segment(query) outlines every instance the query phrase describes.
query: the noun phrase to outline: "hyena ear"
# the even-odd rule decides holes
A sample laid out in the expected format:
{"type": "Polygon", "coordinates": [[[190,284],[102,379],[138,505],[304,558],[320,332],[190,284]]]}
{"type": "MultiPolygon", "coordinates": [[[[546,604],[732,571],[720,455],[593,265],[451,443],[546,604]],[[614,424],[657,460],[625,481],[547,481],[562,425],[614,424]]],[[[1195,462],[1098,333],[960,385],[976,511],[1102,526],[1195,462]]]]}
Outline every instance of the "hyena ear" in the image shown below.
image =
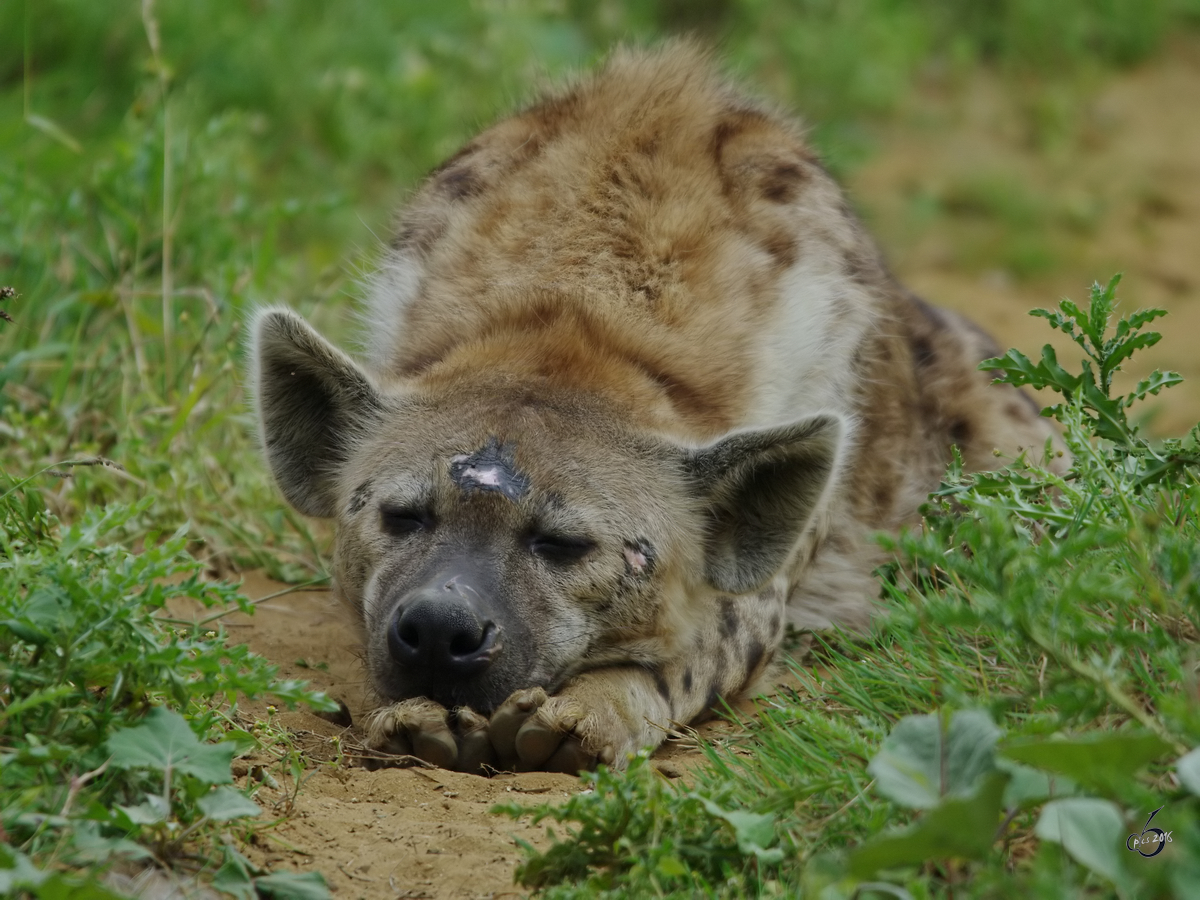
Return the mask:
{"type": "Polygon", "coordinates": [[[279,307],[257,312],[252,325],[253,386],[261,439],[270,468],[286,499],[300,512],[315,517],[334,517],[336,510],[335,480],[357,438],[383,410],[382,398],[363,370],[346,355],[323,338],[295,313],[279,307]]]}
{"type": "Polygon", "coordinates": [[[835,471],[845,423],[835,415],[817,415],[786,426],[736,433],[704,448],[687,452],[686,465],[708,502],[709,517],[705,559],[707,581],[720,591],[743,594],[761,587],[782,568],[813,515],[835,471]]]}

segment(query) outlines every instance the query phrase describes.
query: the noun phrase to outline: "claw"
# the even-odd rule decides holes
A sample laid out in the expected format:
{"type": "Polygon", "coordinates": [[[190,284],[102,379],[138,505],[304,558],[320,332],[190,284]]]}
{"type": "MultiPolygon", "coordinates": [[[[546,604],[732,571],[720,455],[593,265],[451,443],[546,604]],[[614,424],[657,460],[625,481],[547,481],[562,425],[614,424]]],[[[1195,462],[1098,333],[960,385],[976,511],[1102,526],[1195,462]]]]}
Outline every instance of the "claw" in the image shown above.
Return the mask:
{"type": "Polygon", "coordinates": [[[540,768],[546,771],[576,775],[582,771],[594,769],[597,761],[596,757],[586,752],[578,738],[568,737],[546,761],[540,768]]]}

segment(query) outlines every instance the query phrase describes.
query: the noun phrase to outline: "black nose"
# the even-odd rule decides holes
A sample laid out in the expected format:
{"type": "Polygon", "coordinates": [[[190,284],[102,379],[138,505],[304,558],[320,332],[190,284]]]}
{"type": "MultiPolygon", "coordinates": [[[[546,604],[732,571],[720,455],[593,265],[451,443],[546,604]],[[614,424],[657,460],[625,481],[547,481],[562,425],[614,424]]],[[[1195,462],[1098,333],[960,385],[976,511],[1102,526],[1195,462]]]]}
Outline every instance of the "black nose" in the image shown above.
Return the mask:
{"type": "Polygon", "coordinates": [[[413,670],[426,677],[464,678],[480,674],[490,666],[500,650],[499,630],[495,623],[481,618],[456,591],[443,589],[419,594],[397,609],[388,632],[389,651],[396,665],[413,670]]]}

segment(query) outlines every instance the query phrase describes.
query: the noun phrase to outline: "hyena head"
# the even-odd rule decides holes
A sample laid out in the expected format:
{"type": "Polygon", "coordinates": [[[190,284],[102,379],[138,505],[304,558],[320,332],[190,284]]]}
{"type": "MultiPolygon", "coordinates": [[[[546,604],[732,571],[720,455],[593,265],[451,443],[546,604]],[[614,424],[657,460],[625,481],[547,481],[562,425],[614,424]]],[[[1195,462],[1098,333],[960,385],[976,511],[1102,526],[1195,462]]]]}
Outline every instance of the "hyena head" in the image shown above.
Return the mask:
{"type": "Polygon", "coordinates": [[[425,696],[449,707],[466,706],[487,714],[516,689],[540,686],[552,690],[571,675],[604,664],[656,665],[722,595],[762,590],[784,565],[825,494],[838,457],[842,420],[823,414],[789,426],[731,434],[706,447],[689,447],[637,428],[608,401],[544,385],[508,383],[501,377],[440,386],[382,383],[323,339],[295,314],[274,308],[259,314],[254,327],[257,407],[265,452],[276,481],[291,504],[304,514],[337,519],[335,587],[364,625],[365,660],[375,690],[389,700],[425,696]]]}

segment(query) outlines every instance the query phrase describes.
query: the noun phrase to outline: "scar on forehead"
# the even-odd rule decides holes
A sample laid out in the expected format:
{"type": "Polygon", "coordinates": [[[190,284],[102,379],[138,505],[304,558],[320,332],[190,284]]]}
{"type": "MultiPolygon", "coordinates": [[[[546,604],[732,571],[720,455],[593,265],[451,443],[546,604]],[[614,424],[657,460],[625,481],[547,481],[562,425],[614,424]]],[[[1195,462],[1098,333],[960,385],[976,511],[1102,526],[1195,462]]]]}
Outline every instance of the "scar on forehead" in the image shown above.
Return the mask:
{"type": "Polygon", "coordinates": [[[470,454],[458,454],[450,458],[450,477],[465,491],[495,491],[515,502],[528,494],[530,484],[529,476],[517,469],[514,457],[515,445],[509,443],[501,444],[495,437],[491,437],[485,446],[470,454]]]}
{"type": "Polygon", "coordinates": [[[623,553],[626,564],[627,574],[635,576],[648,576],[653,573],[656,561],[656,554],[653,546],[642,537],[634,541],[625,541],[623,553]]]}

